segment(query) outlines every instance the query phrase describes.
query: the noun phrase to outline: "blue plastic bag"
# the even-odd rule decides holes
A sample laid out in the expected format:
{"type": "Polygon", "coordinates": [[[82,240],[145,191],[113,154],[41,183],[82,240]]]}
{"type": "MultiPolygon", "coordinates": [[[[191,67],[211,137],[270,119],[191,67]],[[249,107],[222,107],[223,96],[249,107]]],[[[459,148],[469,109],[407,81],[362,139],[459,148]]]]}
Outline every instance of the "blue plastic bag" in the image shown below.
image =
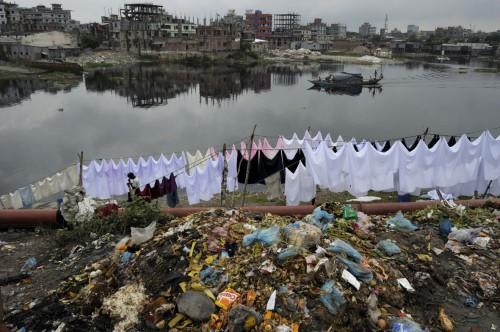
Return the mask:
{"type": "Polygon", "coordinates": [[[227,278],[224,274],[224,272],[220,270],[214,269],[214,268],[210,266],[200,272],[200,278],[203,283],[207,285],[217,285],[224,282],[227,278]]]}
{"type": "Polygon", "coordinates": [[[351,261],[343,257],[338,256],[338,258],[341,262],[347,266],[347,270],[352,274],[358,279],[366,283],[367,283],[373,279],[373,275],[371,271],[357,263],[351,261]]]}
{"type": "Polygon", "coordinates": [[[377,248],[388,256],[393,256],[398,254],[402,252],[401,251],[400,248],[396,245],[394,241],[387,239],[382,241],[381,241],[377,244],[377,248]]]}
{"type": "Polygon", "coordinates": [[[34,257],[29,257],[24,264],[21,269],[21,273],[25,273],[30,271],[34,269],[37,265],[37,259],[34,257]]]}
{"type": "Polygon", "coordinates": [[[452,231],[453,224],[452,223],[449,219],[441,219],[439,222],[439,231],[440,235],[444,237],[448,237],[448,236],[452,231]]]}
{"type": "Polygon", "coordinates": [[[394,320],[393,319],[391,326],[391,332],[424,332],[424,331],[419,324],[415,322],[408,318],[398,318],[394,320]]]}
{"type": "Polygon", "coordinates": [[[417,226],[413,225],[411,221],[405,218],[401,211],[400,211],[392,218],[387,221],[387,225],[396,229],[404,231],[413,231],[419,228],[417,226]]]}
{"type": "Polygon", "coordinates": [[[252,233],[245,236],[244,237],[242,242],[244,246],[250,246],[255,242],[259,242],[265,246],[271,246],[279,241],[279,236],[280,228],[276,226],[265,229],[261,229],[257,230],[252,233]]]}
{"type": "Polygon", "coordinates": [[[279,254],[278,253],[277,259],[280,261],[284,261],[288,259],[294,258],[298,256],[300,252],[300,248],[296,247],[292,247],[290,248],[289,248],[279,254]]]}
{"type": "Polygon", "coordinates": [[[361,254],[350,245],[342,240],[338,239],[331,243],[330,245],[326,250],[330,252],[338,254],[342,253],[346,253],[345,254],[356,262],[361,262],[362,258],[361,254]]]}
{"type": "Polygon", "coordinates": [[[327,309],[332,315],[336,315],[339,311],[340,307],[346,303],[342,292],[336,288],[332,280],[327,280],[321,289],[321,293],[320,300],[327,309]]]}
{"type": "Polygon", "coordinates": [[[330,223],[334,221],[334,216],[331,214],[321,209],[321,207],[317,207],[313,212],[312,217],[310,221],[312,224],[324,231],[330,226],[330,223]]]}

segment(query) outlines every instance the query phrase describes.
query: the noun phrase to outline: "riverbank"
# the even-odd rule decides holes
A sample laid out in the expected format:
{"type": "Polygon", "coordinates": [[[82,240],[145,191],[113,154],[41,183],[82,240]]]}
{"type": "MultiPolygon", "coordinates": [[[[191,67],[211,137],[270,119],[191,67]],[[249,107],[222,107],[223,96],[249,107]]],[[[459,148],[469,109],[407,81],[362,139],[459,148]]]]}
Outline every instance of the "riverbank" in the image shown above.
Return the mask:
{"type": "Polygon", "coordinates": [[[58,89],[67,89],[78,85],[82,78],[81,74],[68,72],[52,71],[25,66],[18,64],[11,63],[0,65],[0,80],[29,79],[36,79],[54,82],[54,87],[58,89]]]}

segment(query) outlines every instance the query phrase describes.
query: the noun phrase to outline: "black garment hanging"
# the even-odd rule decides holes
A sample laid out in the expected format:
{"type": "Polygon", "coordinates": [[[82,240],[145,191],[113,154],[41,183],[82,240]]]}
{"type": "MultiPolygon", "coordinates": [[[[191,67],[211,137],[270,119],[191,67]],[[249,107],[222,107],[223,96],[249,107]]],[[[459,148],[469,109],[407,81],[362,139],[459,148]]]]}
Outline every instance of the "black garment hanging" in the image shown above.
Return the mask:
{"type": "Polygon", "coordinates": [[[391,147],[391,143],[390,141],[386,141],[386,142],[381,151],[381,152],[385,152],[389,151],[391,147]]]}
{"type": "Polygon", "coordinates": [[[285,153],[283,155],[283,161],[284,167],[288,169],[292,172],[295,173],[296,170],[299,165],[299,162],[302,161],[303,165],[306,166],[306,159],[304,154],[302,150],[300,149],[299,148],[296,154],[293,159],[288,159],[285,153]]]}
{"type": "Polygon", "coordinates": [[[448,146],[451,147],[455,145],[457,143],[456,138],[455,136],[451,136],[449,140],[448,141],[448,146]]]}
{"type": "Polygon", "coordinates": [[[422,138],[419,134],[415,140],[412,146],[411,146],[409,151],[413,151],[418,145],[419,143],[422,139],[422,138]]]}
{"type": "MultiPolygon", "coordinates": [[[[250,171],[249,175],[248,184],[254,184],[259,182],[259,156],[261,152],[258,150],[253,159],[251,159],[250,166],[250,171]]],[[[238,150],[237,158],[238,176],[238,183],[245,183],[246,174],[248,165],[249,164],[248,160],[244,159],[242,154],[240,150],[238,150]],[[241,167],[239,166],[241,162],[241,167]]]]}
{"type": "Polygon", "coordinates": [[[422,138],[420,135],[418,136],[417,136],[415,140],[411,146],[408,146],[407,142],[406,141],[404,137],[401,141],[401,142],[407,149],[409,151],[413,151],[418,145],[418,144],[422,138]]]}
{"type": "Polygon", "coordinates": [[[439,142],[440,138],[440,136],[438,135],[434,135],[433,139],[429,142],[428,147],[430,149],[439,142]]]}
{"type": "MultiPolygon", "coordinates": [[[[259,179],[262,180],[274,174],[283,170],[284,168],[283,157],[283,153],[280,149],[274,158],[270,159],[263,153],[260,154],[259,167],[259,179]]],[[[283,182],[285,177],[282,177],[283,182]]]]}

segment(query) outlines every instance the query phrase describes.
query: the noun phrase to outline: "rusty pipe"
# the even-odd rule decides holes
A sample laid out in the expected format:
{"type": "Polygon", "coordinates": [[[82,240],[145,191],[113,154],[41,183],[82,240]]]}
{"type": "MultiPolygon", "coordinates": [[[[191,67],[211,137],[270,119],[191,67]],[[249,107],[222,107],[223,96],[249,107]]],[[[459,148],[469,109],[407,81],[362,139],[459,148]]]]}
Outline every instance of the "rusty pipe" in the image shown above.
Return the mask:
{"type": "Polygon", "coordinates": [[[56,224],[56,209],[36,209],[26,210],[28,209],[14,210],[2,209],[0,212],[0,229],[13,228],[27,228],[41,226],[50,226],[56,224]]]}
{"type": "MultiPolygon", "coordinates": [[[[0,229],[13,228],[26,228],[40,226],[48,226],[56,224],[56,209],[41,209],[39,210],[0,210],[0,229]]],[[[426,201],[422,202],[396,203],[352,203],[353,208],[370,215],[384,215],[396,213],[397,211],[408,212],[419,210],[432,206],[437,206],[441,203],[437,201],[426,201]]],[[[259,213],[269,213],[281,216],[296,216],[300,217],[309,214],[313,211],[314,206],[310,205],[302,205],[300,206],[249,206],[241,208],[244,211],[259,213]]],[[[215,208],[187,207],[185,208],[165,208],[164,212],[168,213],[177,217],[184,217],[191,214],[210,210],[215,208]]],[[[500,205],[500,199],[492,199],[490,200],[468,200],[456,201],[456,203],[473,208],[481,207],[489,201],[500,205]]]]}

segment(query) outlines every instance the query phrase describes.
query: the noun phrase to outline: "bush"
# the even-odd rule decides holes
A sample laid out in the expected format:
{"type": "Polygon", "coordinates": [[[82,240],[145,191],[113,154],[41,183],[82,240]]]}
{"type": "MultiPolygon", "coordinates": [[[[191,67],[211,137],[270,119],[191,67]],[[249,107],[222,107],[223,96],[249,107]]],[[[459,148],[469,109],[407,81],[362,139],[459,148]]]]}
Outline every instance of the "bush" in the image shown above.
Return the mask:
{"type": "Polygon", "coordinates": [[[82,49],[88,48],[95,49],[101,45],[102,41],[102,39],[89,33],[82,33],[80,37],[80,45],[82,49]]]}
{"type": "Polygon", "coordinates": [[[55,237],[58,244],[63,245],[70,243],[83,243],[88,241],[92,233],[99,237],[108,233],[120,235],[124,235],[129,233],[131,227],[147,227],[151,222],[155,221],[159,224],[165,224],[174,218],[164,213],[161,209],[157,201],[150,203],[140,198],[129,203],[125,203],[123,212],[116,212],[104,217],[96,215],[90,220],[81,224],[69,230],[58,230],[55,237]]]}

